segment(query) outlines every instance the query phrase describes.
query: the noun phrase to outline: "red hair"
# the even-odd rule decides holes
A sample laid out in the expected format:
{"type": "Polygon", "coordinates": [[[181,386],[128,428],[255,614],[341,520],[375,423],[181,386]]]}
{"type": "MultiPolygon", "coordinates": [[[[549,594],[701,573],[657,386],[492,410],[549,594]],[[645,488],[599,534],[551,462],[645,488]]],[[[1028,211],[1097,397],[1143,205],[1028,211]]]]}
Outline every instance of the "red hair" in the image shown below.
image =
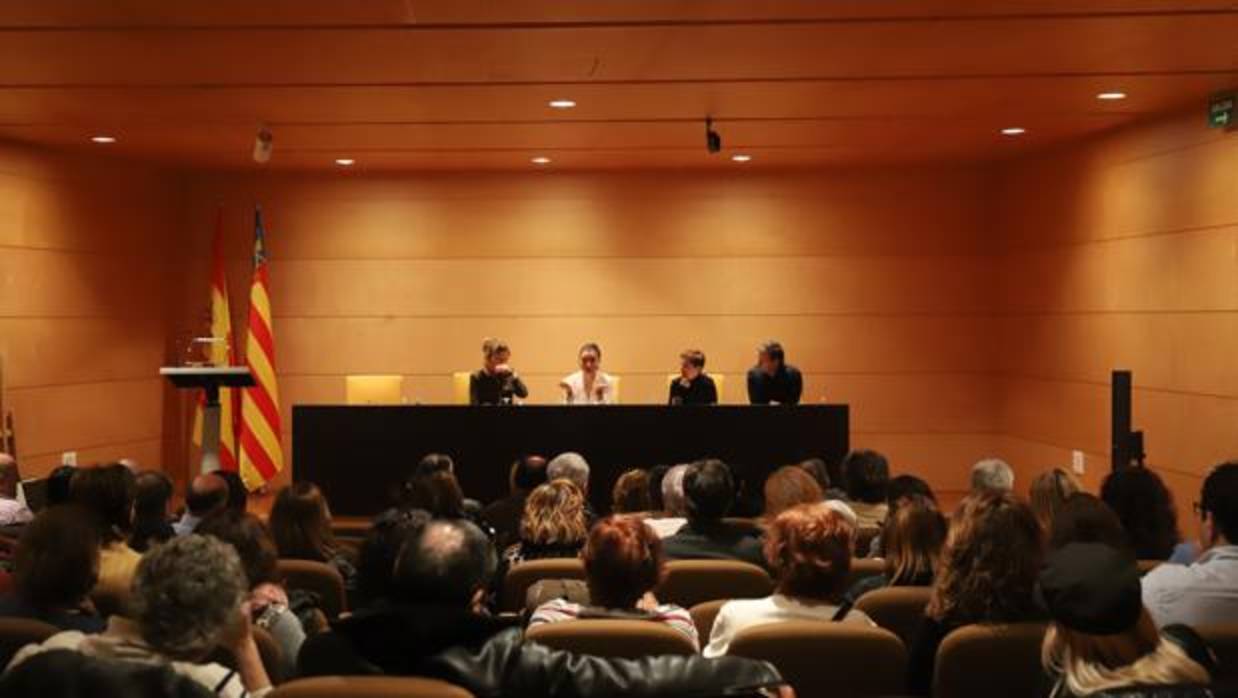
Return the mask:
{"type": "Polygon", "coordinates": [[[778,592],[788,596],[835,602],[844,590],[849,576],[855,530],[851,523],[843,516],[823,503],[797,505],[781,513],[769,524],[764,549],[765,556],[775,574],[778,592]]]}
{"type": "Polygon", "coordinates": [[[639,519],[625,516],[611,516],[597,522],[590,532],[582,553],[592,604],[609,608],[632,608],[643,595],[658,585],[664,575],[664,561],[661,541],[654,532],[639,519]]]}

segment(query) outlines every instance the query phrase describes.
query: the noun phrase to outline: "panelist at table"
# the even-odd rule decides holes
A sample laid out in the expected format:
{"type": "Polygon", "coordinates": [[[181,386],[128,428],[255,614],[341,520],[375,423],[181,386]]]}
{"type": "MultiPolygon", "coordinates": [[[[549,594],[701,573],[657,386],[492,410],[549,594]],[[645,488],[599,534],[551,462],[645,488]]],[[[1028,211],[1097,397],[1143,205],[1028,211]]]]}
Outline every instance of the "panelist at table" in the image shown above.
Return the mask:
{"type": "Polygon", "coordinates": [[[471,375],[469,388],[470,404],[477,405],[513,404],[515,398],[527,398],[528,390],[524,383],[508,364],[511,354],[510,347],[502,340],[487,338],[482,343],[483,367],[471,375]]]}
{"type": "Polygon", "coordinates": [[[610,404],[614,403],[614,379],[600,369],[602,355],[599,345],[589,341],[581,347],[578,353],[580,369],[562,379],[559,386],[565,392],[565,403],[571,405],[610,404]]]}
{"type": "Polygon", "coordinates": [[[786,364],[784,350],[779,342],[771,340],[761,345],[758,351],[758,364],[748,371],[747,384],[750,404],[767,404],[795,405],[800,403],[803,385],[801,372],[793,366],[786,364]]]}
{"type": "Polygon", "coordinates": [[[681,375],[670,382],[668,404],[673,405],[712,405],[718,402],[717,388],[712,378],[703,371],[706,359],[703,352],[697,349],[688,349],[681,354],[681,375]]]}

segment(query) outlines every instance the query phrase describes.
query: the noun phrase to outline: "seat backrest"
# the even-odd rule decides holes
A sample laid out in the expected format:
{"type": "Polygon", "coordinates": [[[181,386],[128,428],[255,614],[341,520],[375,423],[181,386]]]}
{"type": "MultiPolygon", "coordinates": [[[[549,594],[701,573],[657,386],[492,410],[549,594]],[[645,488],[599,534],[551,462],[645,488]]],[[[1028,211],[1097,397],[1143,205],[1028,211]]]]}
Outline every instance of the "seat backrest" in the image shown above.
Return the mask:
{"type": "Polygon", "coordinates": [[[318,595],[322,610],[328,619],[334,619],[347,610],[347,602],[344,581],[339,572],[332,565],[317,561],[289,559],[279,559],[278,564],[278,571],[284,579],[286,588],[307,591],[318,595]]]}
{"type": "Polygon", "coordinates": [[[542,624],[530,628],[526,633],[526,640],[574,653],[605,657],[634,659],[654,655],[692,655],[697,653],[697,649],[686,635],[665,624],[647,620],[605,619],[584,619],[542,624]]]}
{"type": "Polygon", "coordinates": [[[611,380],[611,398],[613,404],[620,404],[620,400],[621,376],[612,373],[608,374],[611,380]]]}
{"type": "Polygon", "coordinates": [[[924,611],[931,593],[931,587],[898,586],[875,589],[864,594],[856,601],[855,608],[865,613],[879,626],[891,631],[903,641],[906,647],[910,647],[924,617],[924,611]]]}
{"type": "Polygon", "coordinates": [[[873,558],[852,558],[848,580],[846,588],[850,588],[857,582],[868,577],[880,575],[885,572],[885,564],[884,560],[873,558]]]}
{"type": "Polygon", "coordinates": [[[728,654],[770,661],[801,696],[841,696],[858,697],[896,695],[904,692],[907,654],[902,642],[891,632],[859,623],[792,620],[760,625],[739,632],[729,645],[728,654]]]}
{"type": "Polygon", "coordinates": [[[403,394],[404,376],[398,375],[349,375],[345,377],[346,405],[397,405],[403,402],[403,394]]]}
{"type": "Polygon", "coordinates": [[[741,598],[758,598],[770,595],[774,586],[769,574],[763,569],[752,564],[733,560],[677,560],[666,563],[666,577],[654,592],[660,602],[677,604],[686,608],[711,600],[741,598]]]}
{"type": "Polygon", "coordinates": [[[1041,646],[1047,625],[1039,622],[1008,624],[981,624],[964,626],[953,631],[940,643],[936,658],[932,695],[941,697],[958,698],[989,698],[996,695],[1012,698],[1035,698],[1041,695],[1043,687],[1043,671],[1041,663],[1041,646]]]}
{"type": "Polygon", "coordinates": [[[22,618],[0,618],[0,667],[7,666],[11,659],[20,649],[29,644],[40,643],[59,632],[59,628],[38,620],[22,618]]]}
{"type": "Polygon", "coordinates": [[[508,570],[502,582],[499,597],[499,607],[501,612],[518,612],[525,608],[528,588],[538,581],[545,579],[585,579],[584,562],[578,558],[551,558],[524,561],[516,564],[508,570]]]}
{"type": "Polygon", "coordinates": [[[268,698],[473,698],[473,694],[462,688],[439,680],[410,677],[351,677],[334,676],[295,680],[278,687],[270,694],[268,698]]]}
{"type": "Polygon", "coordinates": [[[714,622],[722,606],[730,599],[718,599],[697,604],[691,607],[689,611],[697,630],[702,646],[706,645],[710,636],[714,622]]]}
{"type": "Polygon", "coordinates": [[[1218,660],[1218,666],[1212,678],[1217,683],[1231,683],[1238,682],[1238,624],[1201,625],[1195,628],[1200,635],[1212,649],[1218,660]]]}
{"type": "Polygon", "coordinates": [[[470,404],[470,372],[456,372],[452,374],[452,389],[453,403],[459,405],[466,405],[470,404]]]}

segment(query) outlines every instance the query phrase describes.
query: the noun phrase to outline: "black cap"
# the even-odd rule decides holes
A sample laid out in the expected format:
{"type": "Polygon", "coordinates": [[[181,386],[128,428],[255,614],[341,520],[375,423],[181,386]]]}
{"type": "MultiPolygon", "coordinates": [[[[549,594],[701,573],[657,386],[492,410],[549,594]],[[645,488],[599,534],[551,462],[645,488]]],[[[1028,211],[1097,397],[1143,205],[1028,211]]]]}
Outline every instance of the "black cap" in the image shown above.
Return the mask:
{"type": "Polygon", "coordinates": [[[1125,632],[1136,625],[1142,612],[1140,575],[1134,558],[1110,546],[1093,543],[1071,543],[1051,553],[1039,577],[1038,594],[1055,622],[1071,630],[1092,635],[1111,635],[1125,632]]]}

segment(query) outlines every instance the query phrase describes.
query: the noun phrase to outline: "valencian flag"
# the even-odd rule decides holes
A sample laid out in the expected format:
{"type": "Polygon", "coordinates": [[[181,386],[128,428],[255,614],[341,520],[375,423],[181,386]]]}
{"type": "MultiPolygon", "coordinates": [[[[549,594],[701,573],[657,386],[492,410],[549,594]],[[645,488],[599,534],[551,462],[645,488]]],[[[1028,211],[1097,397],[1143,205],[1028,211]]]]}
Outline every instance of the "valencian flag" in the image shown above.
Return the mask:
{"type": "Polygon", "coordinates": [[[254,268],[250,296],[250,306],[246,346],[246,361],[255,381],[255,386],[242,389],[240,445],[240,476],[249,489],[257,489],[271,480],[283,467],[279,404],[275,365],[275,348],[269,296],[269,276],[261,209],[255,210],[254,268]]]}
{"type": "MultiPolygon", "coordinates": [[[[210,335],[218,341],[211,345],[209,355],[210,364],[217,366],[229,366],[235,363],[231,317],[223,250],[223,217],[221,208],[218,213],[213,242],[210,299],[211,316],[210,335]]],[[[236,443],[238,395],[236,389],[220,388],[220,435],[219,456],[220,466],[225,470],[238,470],[237,447],[236,443]]],[[[205,395],[201,395],[196,411],[193,430],[193,443],[201,448],[202,423],[205,395]]]]}

